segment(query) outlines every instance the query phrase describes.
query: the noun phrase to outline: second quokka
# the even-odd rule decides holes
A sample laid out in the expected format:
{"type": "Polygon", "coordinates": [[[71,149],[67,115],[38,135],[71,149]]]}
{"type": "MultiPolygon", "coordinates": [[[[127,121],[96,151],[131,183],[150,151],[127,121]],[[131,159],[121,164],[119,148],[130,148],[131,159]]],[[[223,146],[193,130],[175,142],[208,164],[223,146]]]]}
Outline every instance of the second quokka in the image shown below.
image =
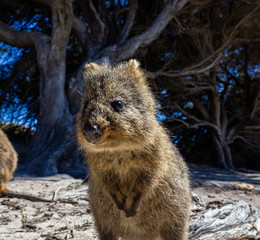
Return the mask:
{"type": "Polygon", "coordinates": [[[84,73],[85,77],[85,85],[81,108],[76,121],[76,130],[79,145],[87,158],[89,169],[89,185],[90,203],[100,240],[118,240],[119,237],[130,240],[153,240],[157,239],[168,240],[187,240],[189,221],[190,188],[187,168],[177,149],[171,142],[165,130],[156,119],[156,103],[146,81],[144,74],[136,60],[131,60],[113,67],[107,63],[100,64],[92,63],[87,65],[84,73]]]}
{"type": "Polygon", "coordinates": [[[6,187],[6,185],[10,180],[17,166],[18,156],[16,152],[8,138],[4,132],[0,129],[0,194],[6,195],[9,191],[6,187]]]}

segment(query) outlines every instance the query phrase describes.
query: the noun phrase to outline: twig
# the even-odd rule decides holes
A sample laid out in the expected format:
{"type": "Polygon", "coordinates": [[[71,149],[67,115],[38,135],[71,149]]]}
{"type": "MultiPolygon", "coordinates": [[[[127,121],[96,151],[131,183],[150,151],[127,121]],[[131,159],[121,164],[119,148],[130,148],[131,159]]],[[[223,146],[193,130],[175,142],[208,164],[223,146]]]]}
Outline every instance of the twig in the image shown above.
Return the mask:
{"type": "Polygon", "coordinates": [[[0,195],[4,197],[15,198],[28,200],[34,202],[41,202],[54,203],[58,202],[62,203],[66,203],[74,205],[77,205],[78,203],[78,202],[70,200],[61,199],[53,200],[46,199],[26,194],[21,194],[14,192],[7,192],[5,193],[0,193],[0,195]]]}

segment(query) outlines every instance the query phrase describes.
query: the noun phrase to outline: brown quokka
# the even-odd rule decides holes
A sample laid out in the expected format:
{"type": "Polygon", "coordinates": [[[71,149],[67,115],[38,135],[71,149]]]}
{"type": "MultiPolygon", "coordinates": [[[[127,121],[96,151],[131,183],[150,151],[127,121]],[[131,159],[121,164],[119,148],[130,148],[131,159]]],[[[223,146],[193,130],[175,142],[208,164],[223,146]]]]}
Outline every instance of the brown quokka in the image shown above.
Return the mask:
{"type": "Polygon", "coordinates": [[[9,191],[7,190],[6,185],[10,180],[17,166],[17,158],[18,158],[17,154],[9,140],[3,131],[0,128],[0,194],[5,194],[9,191]]]}
{"type": "Polygon", "coordinates": [[[153,240],[157,239],[170,240],[182,240],[187,239],[189,218],[190,192],[189,180],[187,167],[176,148],[171,142],[164,129],[156,119],[156,104],[153,96],[148,87],[144,74],[136,60],[131,60],[113,67],[107,63],[100,65],[93,63],[86,65],[85,74],[85,85],[81,108],[76,120],[76,130],[79,145],[87,157],[89,169],[89,185],[90,203],[100,240],[115,240],[119,238],[131,240],[153,240]]]}

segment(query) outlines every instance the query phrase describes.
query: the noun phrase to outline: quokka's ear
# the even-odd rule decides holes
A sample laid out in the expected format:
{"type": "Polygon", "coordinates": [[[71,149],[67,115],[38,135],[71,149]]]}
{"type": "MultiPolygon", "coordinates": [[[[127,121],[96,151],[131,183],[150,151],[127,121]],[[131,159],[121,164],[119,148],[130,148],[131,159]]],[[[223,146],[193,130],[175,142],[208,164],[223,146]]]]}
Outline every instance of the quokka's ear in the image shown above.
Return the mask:
{"type": "Polygon", "coordinates": [[[137,81],[141,84],[140,87],[144,86],[145,88],[147,84],[145,76],[143,71],[140,67],[140,62],[138,60],[134,59],[130,59],[126,64],[127,69],[131,71],[132,76],[134,76],[133,80],[137,81]]]}
{"type": "Polygon", "coordinates": [[[100,68],[100,67],[97,63],[93,62],[86,64],[84,69],[83,71],[84,75],[89,76],[93,75],[95,71],[99,70],[100,68]]]}
{"type": "Polygon", "coordinates": [[[134,59],[131,59],[127,62],[125,62],[124,66],[133,74],[137,76],[138,77],[139,77],[144,74],[141,73],[143,73],[140,67],[140,63],[138,60],[134,59]]]}
{"type": "Polygon", "coordinates": [[[139,69],[140,67],[140,62],[138,60],[134,59],[130,59],[128,62],[128,65],[133,68],[139,69]]]}

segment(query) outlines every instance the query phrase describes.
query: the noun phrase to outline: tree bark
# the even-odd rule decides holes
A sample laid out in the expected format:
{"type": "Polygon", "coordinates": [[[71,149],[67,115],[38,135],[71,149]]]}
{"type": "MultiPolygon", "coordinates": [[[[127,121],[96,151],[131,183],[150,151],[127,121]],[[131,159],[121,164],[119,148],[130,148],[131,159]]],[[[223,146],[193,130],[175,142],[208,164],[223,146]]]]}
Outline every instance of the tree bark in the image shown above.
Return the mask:
{"type": "Polygon", "coordinates": [[[233,170],[234,166],[232,160],[230,149],[226,141],[227,121],[224,105],[217,89],[217,85],[216,80],[217,75],[216,71],[212,71],[210,74],[211,84],[213,90],[211,92],[211,101],[213,106],[212,107],[211,120],[216,126],[218,130],[217,132],[215,131],[214,135],[214,140],[216,148],[218,159],[218,165],[227,169],[233,170]]]}
{"type": "Polygon", "coordinates": [[[234,170],[235,167],[234,167],[231,154],[230,149],[226,141],[224,136],[218,135],[214,133],[213,132],[214,136],[213,139],[215,150],[216,148],[217,159],[217,163],[218,167],[222,167],[226,169],[233,170],[234,170]]]}
{"type": "Polygon", "coordinates": [[[230,170],[234,170],[235,168],[233,164],[232,157],[229,145],[227,143],[225,139],[224,144],[224,146],[223,147],[226,158],[226,161],[228,165],[230,170]]]}
{"type": "Polygon", "coordinates": [[[58,173],[58,167],[59,159],[65,152],[70,150],[66,149],[65,145],[68,149],[67,143],[70,142],[73,135],[73,120],[71,115],[68,110],[68,105],[65,93],[66,56],[66,50],[72,25],[73,17],[73,11],[71,2],[69,1],[56,0],[52,2],[52,35],[50,43],[45,43],[44,51],[37,51],[37,58],[40,71],[40,113],[36,131],[29,146],[31,150],[29,153],[26,163],[26,167],[30,173],[35,173],[39,175],[48,175],[58,173]]]}
{"type": "Polygon", "coordinates": [[[218,167],[222,167],[226,169],[230,169],[229,168],[226,162],[226,157],[225,152],[223,148],[223,146],[221,142],[218,138],[218,137],[215,136],[214,139],[214,145],[216,150],[217,156],[217,163],[218,167]]]}

